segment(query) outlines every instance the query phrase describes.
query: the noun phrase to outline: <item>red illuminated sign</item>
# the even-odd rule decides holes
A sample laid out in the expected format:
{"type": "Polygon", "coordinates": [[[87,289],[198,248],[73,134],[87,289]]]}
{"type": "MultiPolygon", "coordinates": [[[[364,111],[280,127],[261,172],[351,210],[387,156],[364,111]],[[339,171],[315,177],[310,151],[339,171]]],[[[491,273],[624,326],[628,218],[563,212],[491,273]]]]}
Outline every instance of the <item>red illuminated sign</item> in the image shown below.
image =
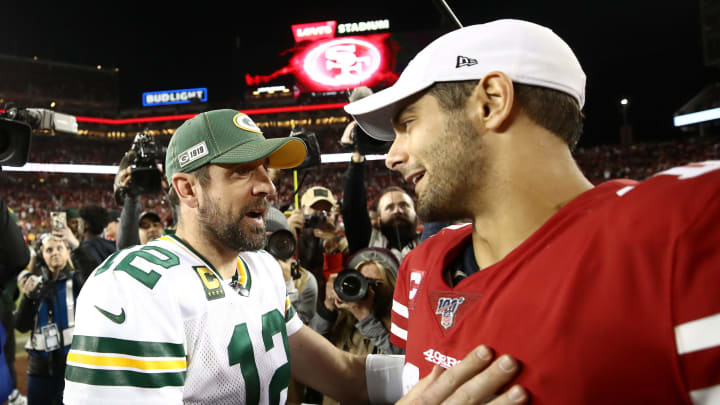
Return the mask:
{"type": "Polygon", "coordinates": [[[368,41],[352,38],[343,38],[323,43],[310,50],[304,58],[303,71],[314,81],[329,86],[355,86],[371,77],[378,69],[382,61],[382,57],[377,47],[368,41]]]}
{"type": "Polygon", "coordinates": [[[294,38],[296,43],[304,41],[330,38],[334,38],[337,24],[337,21],[326,21],[322,22],[301,24],[296,24],[291,26],[294,38]]]}
{"type": "Polygon", "coordinates": [[[258,86],[266,83],[270,85],[275,78],[290,74],[294,75],[299,92],[319,92],[340,91],[362,86],[374,87],[379,86],[385,87],[394,83],[398,76],[393,70],[398,46],[388,33],[363,36],[352,36],[313,41],[306,41],[296,46],[288,65],[265,75],[254,75],[246,74],[245,79],[248,86],[258,86]]]}
{"type": "Polygon", "coordinates": [[[323,91],[342,90],[363,85],[371,87],[379,81],[396,79],[395,75],[388,70],[388,58],[385,42],[387,35],[380,34],[366,37],[346,37],[318,42],[309,46],[302,52],[294,56],[292,63],[296,79],[309,91],[323,91]]]}

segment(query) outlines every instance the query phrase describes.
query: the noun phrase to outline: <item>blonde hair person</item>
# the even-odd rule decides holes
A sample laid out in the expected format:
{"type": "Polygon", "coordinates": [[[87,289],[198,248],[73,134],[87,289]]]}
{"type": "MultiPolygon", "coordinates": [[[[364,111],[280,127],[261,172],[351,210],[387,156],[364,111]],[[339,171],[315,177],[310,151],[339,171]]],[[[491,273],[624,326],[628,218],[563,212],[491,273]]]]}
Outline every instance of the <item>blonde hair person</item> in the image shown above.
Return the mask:
{"type": "Polygon", "coordinates": [[[79,273],[74,271],[67,243],[64,239],[54,235],[46,235],[41,238],[40,247],[30,266],[30,270],[21,273],[19,280],[22,296],[14,316],[15,328],[21,332],[31,332],[25,347],[28,353],[27,390],[28,403],[59,405],[63,403],[64,374],[66,367],[66,357],[73,339],[75,323],[75,310],[79,293],[82,286],[82,280],[79,273]]]}
{"type": "MultiPolygon", "coordinates": [[[[338,316],[329,334],[329,338],[334,345],[342,350],[357,354],[370,354],[376,352],[375,347],[370,338],[363,335],[355,325],[371,314],[362,306],[361,302],[342,302],[335,294],[336,306],[338,310],[338,316]]],[[[366,260],[359,263],[355,268],[367,278],[376,280],[378,283],[374,288],[369,290],[366,300],[372,302],[372,315],[382,323],[386,330],[390,330],[390,314],[392,293],[396,282],[395,275],[380,262],[376,260],[366,260]]]]}

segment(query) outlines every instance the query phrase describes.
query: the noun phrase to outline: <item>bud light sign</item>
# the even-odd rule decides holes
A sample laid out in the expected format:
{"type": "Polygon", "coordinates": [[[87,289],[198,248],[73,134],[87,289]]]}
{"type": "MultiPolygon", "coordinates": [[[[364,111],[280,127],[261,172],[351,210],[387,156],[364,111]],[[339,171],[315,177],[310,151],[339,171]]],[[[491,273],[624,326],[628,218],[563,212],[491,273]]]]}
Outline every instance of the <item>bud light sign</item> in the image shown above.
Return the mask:
{"type": "Polygon", "coordinates": [[[194,89],[187,89],[162,91],[146,92],[142,94],[143,102],[143,107],[176,104],[181,104],[207,102],[207,88],[196,88],[194,89]]]}

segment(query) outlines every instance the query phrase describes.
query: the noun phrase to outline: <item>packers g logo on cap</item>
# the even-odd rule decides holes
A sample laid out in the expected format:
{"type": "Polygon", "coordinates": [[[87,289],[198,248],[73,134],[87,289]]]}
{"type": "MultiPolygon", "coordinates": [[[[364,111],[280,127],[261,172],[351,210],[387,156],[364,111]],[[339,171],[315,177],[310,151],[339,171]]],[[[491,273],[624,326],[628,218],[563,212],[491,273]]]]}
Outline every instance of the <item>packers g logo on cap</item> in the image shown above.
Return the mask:
{"type": "Polygon", "coordinates": [[[238,113],[233,117],[233,121],[234,125],[241,129],[255,133],[262,134],[262,132],[252,120],[252,119],[243,113],[238,113]]]}

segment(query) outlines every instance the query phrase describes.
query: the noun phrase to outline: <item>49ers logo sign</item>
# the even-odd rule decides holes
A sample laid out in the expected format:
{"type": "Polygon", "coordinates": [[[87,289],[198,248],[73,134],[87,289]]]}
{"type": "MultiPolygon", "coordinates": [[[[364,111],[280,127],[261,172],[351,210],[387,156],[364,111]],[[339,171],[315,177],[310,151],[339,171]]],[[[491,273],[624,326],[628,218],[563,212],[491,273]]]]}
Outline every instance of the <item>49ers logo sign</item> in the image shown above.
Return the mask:
{"type": "Polygon", "coordinates": [[[303,69],[311,80],[324,85],[334,87],[345,87],[356,86],[366,81],[378,71],[382,61],[381,53],[376,46],[369,42],[358,38],[341,38],[322,43],[310,50],[304,58],[303,69]]]}

